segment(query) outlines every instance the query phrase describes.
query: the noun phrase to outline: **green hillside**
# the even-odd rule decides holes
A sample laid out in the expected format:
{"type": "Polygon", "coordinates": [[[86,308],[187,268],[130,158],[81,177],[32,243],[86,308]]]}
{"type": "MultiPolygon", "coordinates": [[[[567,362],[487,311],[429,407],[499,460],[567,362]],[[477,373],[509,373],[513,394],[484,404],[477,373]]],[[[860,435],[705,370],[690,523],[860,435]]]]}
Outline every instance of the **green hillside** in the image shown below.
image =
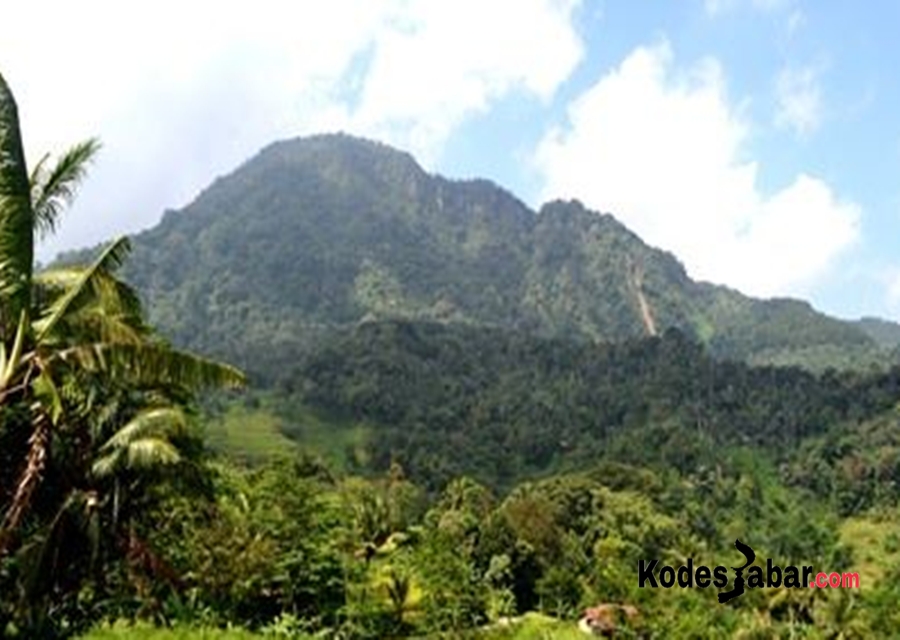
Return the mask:
{"type": "Polygon", "coordinates": [[[219,178],[183,211],[168,211],[159,225],[135,237],[135,252],[124,273],[146,298],[151,320],[177,343],[245,365],[260,378],[271,379],[332,328],[370,319],[400,318],[494,326],[552,336],[614,341],[656,334],[672,326],[701,339],[715,355],[760,363],[801,364],[814,369],[867,366],[883,360],[900,333],[888,322],[876,336],[865,326],[829,318],[800,300],[756,300],[726,288],[692,281],[675,256],[648,246],[610,215],[589,211],[577,202],[551,202],[535,213],[508,192],[485,180],[452,181],[424,172],[409,155],[383,145],[343,135],[324,135],[272,144],[227,177],[219,178]]]}
{"type": "Polygon", "coordinates": [[[290,403],[301,403],[333,421],[335,435],[344,421],[372,424],[366,472],[383,472],[398,461],[417,482],[436,488],[462,474],[503,490],[529,478],[563,470],[588,468],[603,458],[637,465],[660,464],[688,471],[700,464],[713,464],[718,448],[752,445],[780,460],[803,442],[842,424],[854,425],[893,408],[900,391],[900,370],[868,374],[832,372],[819,376],[798,368],[759,367],[711,358],[700,345],[673,329],[659,337],[589,345],[566,340],[540,338],[521,332],[434,323],[389,321],[364,323],[327,341],[300,362],[282,385],[290,403]],[[636,438],[645,444],[635,448],[636,438]]]}

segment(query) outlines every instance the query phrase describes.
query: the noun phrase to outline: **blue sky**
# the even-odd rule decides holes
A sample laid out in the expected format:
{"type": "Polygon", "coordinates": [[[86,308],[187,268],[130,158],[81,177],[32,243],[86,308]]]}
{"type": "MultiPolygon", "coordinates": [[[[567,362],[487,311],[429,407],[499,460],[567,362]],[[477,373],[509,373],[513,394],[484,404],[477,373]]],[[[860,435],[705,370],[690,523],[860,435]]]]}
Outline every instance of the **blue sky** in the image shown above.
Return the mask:
{"type": "Polygon", "coordinates": [[[205,186],[273,140],[340,129],[379,139],[412,152],[426,168],[453,177],[490,177],[534,206],[552,197],[578,198],[592,208],[612,213],[652,244],[674,252],[694,276],[763,296],[795,295],[834,315],[900,317],[900,98],[895,67],[900,4],[839,2],[800,0],[454,0],[332,0],[327,3],[261,2],[248,11],[246,3],[122,3],[97,1],[4,8],[4,19],[23,24],[46,24],[39,39],[26,27],[0,39],[0,68],[18,97],[28,153],[31,159],[93,134],[103,139],[104,150],[61,232],[41,249],[41,257],[154,225],[165,209],[183,207],[205,186]]]}

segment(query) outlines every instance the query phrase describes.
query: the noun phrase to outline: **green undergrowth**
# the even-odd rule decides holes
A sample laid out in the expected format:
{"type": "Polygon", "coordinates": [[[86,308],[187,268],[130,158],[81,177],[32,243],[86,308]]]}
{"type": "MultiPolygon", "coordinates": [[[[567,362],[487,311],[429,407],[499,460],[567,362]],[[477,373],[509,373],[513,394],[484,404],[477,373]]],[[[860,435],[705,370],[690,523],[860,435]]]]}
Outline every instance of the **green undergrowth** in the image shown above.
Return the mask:
{"type": "Polygon", "coordinates": [[[574,621],[564,621],[545,615],[534,613],[530,613],[504,624],[495,624],[477,632],[471,638],[479,640],[582,640],[587,637],[585,633],[579,629],[574,621]]]}
{"type": "MultiPolygon", "coordinates": [[[[259,632],[253,632],[240,628],[223,629],[205,626],[190,626],[160,627],[145,623],[118,622],[98,626],[77,640],[256,640],[280,638],[292,638],[302,640],[313,636],[280,633],[275,627],[259,632]]],[[[442,634],[423,636],[421,640],[438,640],[446,638],[473,640],[580,640],[585,637],[574,621],[564,621],[537,613],[529,613],[523,616],[462,633],[442,634]]]]}

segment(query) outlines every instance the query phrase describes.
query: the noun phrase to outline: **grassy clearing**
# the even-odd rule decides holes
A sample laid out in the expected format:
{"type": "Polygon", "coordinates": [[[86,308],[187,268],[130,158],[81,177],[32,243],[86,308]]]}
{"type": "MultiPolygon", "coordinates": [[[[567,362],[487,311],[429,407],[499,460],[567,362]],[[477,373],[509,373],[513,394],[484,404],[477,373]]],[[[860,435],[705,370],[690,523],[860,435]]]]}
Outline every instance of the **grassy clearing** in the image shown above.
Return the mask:
{"type": "Polygon", "coordinates": [[[222,416],[207,423],[206,432],[207,441],[213,449],[230,457],[250,462],[258,462],[298,450],[297,444],[281,432],[281,420],[266,408],[248,408],[240,404],[236,403],[229,406],[222,416]]]}
{"type": "Polygon", "coordinates": [[[278,415],[281,416],[283,432],[303,449],[323,458],[331,467],[344,471],[355,465],[364,467],[367,462],[366,445],[371,433],[371,428],[363,423],[337,422],[323,417],[307,407],[297,403],[291,403],[278,408],[278,415]]]}
{"type": "Polygon", "coordinates": [[[239,402],[232,402],[220,417],[210,420],[206,426],[207,441],[213,449],[230,457],[250,463],[262,462],[271,458],[305,451],[324,460],[330,467],[345,471],[354,465],[363,466],[367,463],[366,445],[372,428],[360,423],[337,422],[322,417],[303,405],[257,396],[254,406],[239,402]]]}

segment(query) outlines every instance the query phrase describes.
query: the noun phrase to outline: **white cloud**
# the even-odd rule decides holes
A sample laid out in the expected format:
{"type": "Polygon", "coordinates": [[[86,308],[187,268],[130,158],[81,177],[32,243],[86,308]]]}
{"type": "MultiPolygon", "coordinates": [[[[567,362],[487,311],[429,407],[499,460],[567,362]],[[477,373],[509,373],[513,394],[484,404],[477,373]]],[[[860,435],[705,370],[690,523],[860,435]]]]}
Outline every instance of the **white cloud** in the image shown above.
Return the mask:
{"type": "Polygon", "coordinates": [[[745,158],[749,129],[741,108],[728,104],[722,70],[716,60],[706,59],[685,72],[676,72],[668,45],[637,49],[568,107],[568,126],[550,131],[536,150],[536,165],[546,180],[545,197],[578,197],[594,208],[610,211],[650,243],[674,251],[685,263],[693,277],[729,284],[753,295],[801,294],[827,271],[836,256],[859,238],[860,209],[856,204],[839,199],[827,183],[803,173],[775,194],[763,194],[757,184],[757,163],[745,158]]]}
{"type": "Polygon", "coordinates": [[[446,139],[461,122],[514,92],[546,101],[570,74],[582,56],[582,45],[572,23],[579,0],[516,0],[440,2],[425,0],[332,0],[317,3],[274,1],[251,7],[241,2],[183,2],[127,3],[99,0],[87,3],[16,3],[4,9],[4,24],[13,25],[0,41],[0,67],[18,98],[28,154],[33,158],[91,135],[101,136],[105,149],[59,237],[42,250],[45,258],[61,246],[83,245],[154,223],[164,207],[182,206],[217,174],[225,173],[261,147],[278,138],[340,128],[405,146],[427,161],[436,159],[446,139]]]}
{"type": "Polygon", "coordinates": [[[777,126],[794,130],[797,135],[806,136],[816,131],[822,123],[823,113],[820,84],[821,67],[808,67],[800,68],[786,67],[779,72],[775,84],[775,92],[777,107],[775,121],[777,126]]]}
{"type": "Polygon", "coordinates": [[[491,101],[517,88],[546,101],[550,98],[561,81],[566,79],[582,55],[581,44],[571,28],[571,16],[575,3],[571,2],[458,0],[452,3],[438,2],[414,4],[405,15],[406,28],[387,31],[381,36],[362,90],[360,109],[351,118],[361,129],[390,137],[418,154],[428,158],[459,122],[468,115],[486,110],[491,101]]]}

